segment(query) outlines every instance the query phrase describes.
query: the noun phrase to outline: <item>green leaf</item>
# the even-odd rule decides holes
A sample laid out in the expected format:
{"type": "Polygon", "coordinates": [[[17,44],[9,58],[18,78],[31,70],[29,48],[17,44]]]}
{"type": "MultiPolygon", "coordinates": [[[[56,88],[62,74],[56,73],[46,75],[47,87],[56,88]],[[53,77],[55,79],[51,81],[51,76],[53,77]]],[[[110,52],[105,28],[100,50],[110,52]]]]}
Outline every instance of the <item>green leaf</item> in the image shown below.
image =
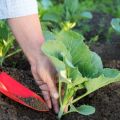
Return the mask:
{"type": "Polygon", "coordinates": [[[65,64],[72,68],[77,67],[84,77],[85,76],[90,77],[94,77],[98,76],[101,72],[103,68],[102,62],[99,56],[95,53],[90,51],[87,45],[83,42],[84,38],[83,36],[75,32],[71,31],[63,31],[56,35],[56,40],[52,41],[48,41],[44,46],[44,52],[51,56],[57,57],[58,59],[63,61],[64,63],[65,64]]]}
{"type": "Polygon", "coordinates": [[[54,41],[47,41],[47,42],[43,44],[42,49],[42,50],[51,60],[56,67],[57,70],[61,70],[65,69],[65,63],[63,63],[63,58],[62,54],[63,52],[66,57],[66,59],[71,60],[71,55],[70,54],[62,42],[60,41],[52,40],[54,41]]]}
{"type": "Polygon", "coordinates": [[[87,78],[84,78],[80,76],[79,76],[73,81],[72,85],[73,87],[77,85],[79,85],[87,81],[87,78]]]}
{"type": "Polygon", "coordinates": [[[42,20],[47,21],[56,22],[57,24],[60,20],[60,17],[55,13],[48,12],[46,13],[42,16],[42,20]]]}
{"type": "Polygon", "coordinates": [[[74,12],[77,12],[79,5],[79,0],[73,0],[75,1],[71,0],[64,0],[64,3],[65,7],[72,15],[76,13],[74,12]]]}
{"type": "Polygon", "coordinates": [[[76,108],[74,105],[70,105],[70,112],[76,112],[80,114],[84,115],[88,116],[86,115],[90,115],[94,113],[95,113],[95,108],[89,105],[81,105],[81,106],[76,108]]]}
{"type": "Polygon", "coordinates": [[[46,41],[51,40],[55,40],[55,34],[49,31],[43,31],[44,36],[46,41]]]}
{"type": "Polygon", "coordinates": [[[76,108],[78,112],[79,113],[83,115],[90,115],[94,113],[95,113],[95,108],[89,105],[81,105],[80,107],[76,108]]]}
{"type": "Polygon", "coordinates": [[[68,49],[69,49],[69,45],[71,43],[71,40],[74,40],[74,43],[76,39],[77,40],[83,42],[83,40],[86,38],[82,37],[84,36],[76,32],[69,30],[71,31],[62,31],[56,36],[56,40],[62,40],[64,44],[65,44],[68,49]],[[70,43],[68,44],[66,43],[70,43]],[[69,40],[70,40],[70,41],[69,42],[69,40]]]}
{"type": "Polygon", "coordinates": [[[91,52],[91,62],[89,63],[87,71],[86,70],[87,77],[96,77],[100,75],[103,69],[103,66],[101,58],[98,56],[99,55],[94,52],[91,52]]]}
{"type": "Polygon", "coordinates": [[[68,77],[73,79],[74,80],[80,76],[82,76],[82,75],[79,71],[77,67],[73,67],[75,68],[69,68],[68,71],[68,77]]]}
{"type": "Polygon", "coordinates": [[[44,8],[47,9],[51,6],[52,6],[52,4],[51,0],[42,0],[41,3],[44,8]]]}
{"type": "Polygon", "coordinates": [[[80,15],[81,17],[90,19],[94,18],[93,17],[91,12],[84,11],[86,12],[82,12],[80,15]]]}
{"type": "Polygon", "coordinates": [[[117,30],[115,31],[120,32],[120,18],[113,18],[111,22],[111,24],[114,30],[117,30]]]}
{"type": "Polygon", "coordinates": [[[58,23],[62,20],[63,12],[64,14],[63,6],[61,5],[56,5],[58,6],[53,6],[48,9],[47,10],[44,14],[43,14],[41,19],[44,21],[49,21],[53,22],[58,23]]]}
{"type": "Polygon", "coordinates": [[[43,44],[42,48],[43,52],[47,55],[53,56],[57,58],[62,61],[63,61],[63,58],[62,53],[64,53],[68,59],[71,59],[71,55],[70,54],[64,45],[61,41],[57,41],[56,40],[52,41],[48,41],[43,44]]]}
{"type": "Polygon", "coordinates": [[[61,61],[55,57],[48,55],[50,59],[54,65],[56,69],[58,72],[62,70],[65,70],[65,64],[61,61]]]}
{"type": "Polygon", "coordinates": [[[120,72],[117,70],[104,69],[102,72],[102,75],[96,78],[90,79],[88,79],[88,81],[84,83],[85,87],[87,90],[87,94],[89,94],[99,89],[100,88],[101,88],[112,83],[120,81],[120,72]],[[111,74],[113,75],[110,75],[111,74]]]}
{"type": "Polygon", "coordinates": [[[120,74],[120,72],[116,69],[105,68],[105,70],[104,68],[102,72],[104,76],[109,78],[113,78],[120,74]]]}
{"type": "Polygon", "coordinates": [[[63,31],[58,34],[56,39],[63,42],[66,47],[70,53],[72,57],[73,64],[76,65],[77,65],[80,61],[85,62],[89,60],[87,59],[89,55],[89,50],[87,46],[83,43],[84,37],[81,35],[75,32],[71,31],[63,31]]]}
{"type": "Polygon", "coordinates": [[[69,66],[70,68],[74,68],[74,64],[73,66],[72,61],[70,61],[64,53],[61,53],[61,54],[63,58],[63,60],[67,67],[69,66]]]}
{"type": "Polygon", "coordinates": [[[72,61],[74,66],[77,67],[78,67],[79,71],[81,72],[83,76],[91,77],[95,77],[95,76],[99,75],[99,74],[101,71],[103,67],[102,62],[99,56],[95,53],[90,51],[87,45],[83,42],[84,38],[83,36],[75,32],[71,31],[64,31],[60,32],[57,36],[56,39],[63,42],[67,49],[70,53],[72,57],[72,61]]]}

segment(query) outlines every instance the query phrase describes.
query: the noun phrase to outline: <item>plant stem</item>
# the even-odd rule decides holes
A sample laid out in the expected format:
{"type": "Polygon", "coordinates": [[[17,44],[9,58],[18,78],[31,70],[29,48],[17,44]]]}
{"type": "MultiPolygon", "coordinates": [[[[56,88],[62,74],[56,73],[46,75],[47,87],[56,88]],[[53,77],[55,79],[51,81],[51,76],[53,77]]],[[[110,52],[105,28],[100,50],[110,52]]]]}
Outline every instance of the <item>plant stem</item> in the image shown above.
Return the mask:
{"type": "Polygon", "coordinates": [[[23,50],[20,49],[16,50],[16,51],[11,53],[4,57],[4,59],[8,59],[7,58],[12,56],[22,51],[23,50]]]}
{"type": "Polygon", "coordinates": [[[3,57],[1,58],[0,59],[0,67],[2,67],[4,59],[3,57]]]}
{"type": "Polygon", "coordinates": [[[72,104],[83,98],[89,94],[87,91],[86,93],[82,95],[75,99],[71,102],[72,104]]]}
{"type": "Polygon", "coordinates": [[[58,114],[58,119],[60,120],[63,115],[64,111],[64,106],[61,106],[60,110],[58,114]]]}
{"type": "Polygon", "coordinates": [[[62,106],[62,102],[61,95],[61,90],[62,84],[60,80],[59,81],[59,95],[60,107],[62,106]]]}

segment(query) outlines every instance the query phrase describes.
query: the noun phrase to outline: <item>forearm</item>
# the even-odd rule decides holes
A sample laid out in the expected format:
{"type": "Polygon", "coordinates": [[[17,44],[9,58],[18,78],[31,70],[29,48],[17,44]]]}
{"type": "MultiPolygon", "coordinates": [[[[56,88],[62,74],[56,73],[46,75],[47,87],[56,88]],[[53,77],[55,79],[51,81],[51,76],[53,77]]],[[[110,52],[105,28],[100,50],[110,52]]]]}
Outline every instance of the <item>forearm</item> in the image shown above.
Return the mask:
{"type": "Polygon", "coordinates": [[[8,22],[10,26],[15,37],[27,57],[30,63],[30,64],[35,62],[34,59],[37,58],[35,59],[39,58],[40,54],[40,47],[44,41],[44,39],[41,28],[39,20],[38,15],[29,15],[31,16],[20,17],[16,18],[8,19],[8,22]]]}

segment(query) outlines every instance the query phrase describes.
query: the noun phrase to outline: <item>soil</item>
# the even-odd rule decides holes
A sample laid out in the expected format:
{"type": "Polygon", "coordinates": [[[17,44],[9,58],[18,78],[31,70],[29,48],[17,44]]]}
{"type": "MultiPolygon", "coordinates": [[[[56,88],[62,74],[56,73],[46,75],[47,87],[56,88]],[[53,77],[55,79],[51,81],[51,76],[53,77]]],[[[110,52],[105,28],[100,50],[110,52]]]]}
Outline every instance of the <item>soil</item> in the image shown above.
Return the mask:
{"type": "Polygon", "coordinates": [[[96,35],[99,35],[99,40],[100,42],[104,42],[104,39],[106,41],[107,40],[107,36],[106,36],[108,33],[109,29],[111,25],[110,24],[112,17],[113,16],[103,13],[93,12],[92,15],[93,13],[93,17],[88,23],[88,24],[90,27],[91,28],[89,32],[85,33],[85,38],[88,40],[90,40],[90,38],[96,35]]]}
{"type": "Polygon", "coordinates": [[[22,53],[24,52],[20,52],[20,53],[8,58],[9,59],[6,59],[3,65],[5,67],[9,67],[16,68],[22,70],[30,70],[30,66],[24,54],[22,53]]]}

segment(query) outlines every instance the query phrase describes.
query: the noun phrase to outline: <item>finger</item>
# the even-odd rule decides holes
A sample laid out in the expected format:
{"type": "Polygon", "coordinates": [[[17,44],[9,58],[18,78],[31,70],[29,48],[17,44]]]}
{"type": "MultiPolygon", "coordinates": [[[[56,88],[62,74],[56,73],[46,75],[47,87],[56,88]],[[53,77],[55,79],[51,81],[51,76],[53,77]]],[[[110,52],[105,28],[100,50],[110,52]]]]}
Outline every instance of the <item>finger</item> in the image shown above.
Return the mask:
{"type": "Polygon", "coordinates": [[[43,96],[47,104],[50,109],[52,108],[51,102],[50,95],[49,91],[42,91],[43,96]]]}
{"type": "Polygon", "coordinates": [[[59,83],[58,79],[59,81],[58,77],[59,79],[58,74],[58,73],[55,69],[52,76],[55,84],[58,84],[59,83]]]}
{"type": "Polygon", "coordinates": [[[57,100],[53,98],[52,97],[52,102],[55,113],[58,113],[59,111],[59,109],[58,100],[57,100]]]}
{"type": "Polygon", "coordinates": [[[39,86],[40,82],[39,77],[37,72],[36,71],[36,67],[31,67],[32,74],[35,80],[35,81],[39,86]]]}
{"type": "Polygon", "coordinates": [[[39,86],[40,89],[42,89],[42,94],[43,94],[43,96],[48,106],[51,109],[52,105],[51,104],[50,94],[48,90],[48,86],[47,85],[45,86],[43,83],[44,83],[43,81],[39,80],[40,79],[38,73],[37,73],[35,68],[33,69],[32,67],[31,69],[33,76],[36,82],[39,86]],[[46,91],[43,91],[43,90],[46,90],[46,91]],[[43,87],[42,84],[43,84],[43,87]],[[46,86],[47,86],[47,87],[46,86]]]}
{"type": "Polygon", "coordinates": [[[57,87],[59,85],[59,81],[58,77],[55,76],[53,79],[54,79],[54,83],[57,87]]]}
{"type": "MultiPolygon", "coordinates": [[[[42,86],[43,85],[43,87],[44,87],[44,85],[45,83],[42,80],[40,80],[40,78],[39,78],[38,74],[36,73],[37,74],[33,73],[33,77],[34,77],[35,81],[37,83],[37,85],[42,86]]],[[[42,88],[41,88],[42,89],[42,88]]],[[[44,89],[44,88],[43,88],[44,89]]]]}
{"type": "Polygon", "coordinates": [[[55,99],[58,99],[59,95],[58,94],[57,89],[55,85],[53,80],[48,76],[47,77],[47,84],[49,88],[51,96],[55,99]]]}
{"type": "Polygon", "coordinates": [[[47,85],[48,84],[43,83],[45,84],[42,84],[39,86],[42,91],[49,91],[49,89],[47,85]]]}
{"type": "MultiPolygon", "coordinates": [[[[51,95],[53,98],[58,99],[59,95],[58,97],[58,93],[54,82],[54,79],[52,80],[50,73],[43,69],[41,70],[40,68],[38,73],[41,75],[39,75],[43,81],[47,84],[51,95]]],[[[54,78],[54,77],[53,76],[53,78],[54,78]]]]}

